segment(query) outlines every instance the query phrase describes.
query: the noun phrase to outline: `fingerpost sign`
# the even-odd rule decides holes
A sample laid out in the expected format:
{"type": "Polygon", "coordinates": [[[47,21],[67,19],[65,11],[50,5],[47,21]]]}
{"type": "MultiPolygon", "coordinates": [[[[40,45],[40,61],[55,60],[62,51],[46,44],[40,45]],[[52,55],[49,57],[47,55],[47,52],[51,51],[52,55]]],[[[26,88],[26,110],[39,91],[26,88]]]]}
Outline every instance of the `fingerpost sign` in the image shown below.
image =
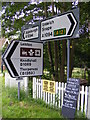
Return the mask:
{"type": "Polygon", "coordinates": [[[72,38],[76,38],[79,37],[79,9],[77,8],[78,9],[74,9],[65,13],[57,15],[58,16],[54,16],[50,18],[48,18],[46,19],[41,21],[41,41],[57,40],[72,38]]]}
{"type": "Polygon", "coordinates": [[[41,43],[32,42],[24,41],[12,41],[11,43],[5,52],[3,56],[3,60],[8,70],[8,71],[12,77],[21,77],[19,76],[23,77],[32,76],[42,75],[43,73],[43,44],[41,43]]]}

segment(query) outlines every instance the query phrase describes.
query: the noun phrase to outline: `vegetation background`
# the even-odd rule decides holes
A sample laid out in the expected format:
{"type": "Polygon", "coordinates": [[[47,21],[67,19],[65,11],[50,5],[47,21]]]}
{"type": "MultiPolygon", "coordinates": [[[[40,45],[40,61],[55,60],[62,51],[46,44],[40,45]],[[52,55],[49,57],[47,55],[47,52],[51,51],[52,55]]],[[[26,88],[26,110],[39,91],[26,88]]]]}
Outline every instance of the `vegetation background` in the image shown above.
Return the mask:
{"type": "MultiPolygon", "coordinates": [[[[2,5],[2,18],[1,22],[2,26],[1,37],[4,37],[9,39],[10,41],[14,39],[18,40],[22,40],[21,32],[21,28],[23,25],[30,24],[35,24],[35,22],[39,21],[51,16],[65,12],[71,9],[72,9],[72,3],[70,2],[19,2],[3,2],[2,5]]],[[[77,4],[80,9],[80,22],[79,20],[80,27],[79,31],[80,35],[80,38],[76,39],[71,39],[70,42],[70,69],[69,74],[70,72],[70,77],[85,79],[88,81],[88,85],[90,85],[90,40],[90,11],[90,2],[81,2],[77,4]]],[[[4,80],[3,76],[2,79],[0,76],[0,81],[2,81],[3,82],[2,95],[2,102],[3,106],[2,111],[4,119],[5,118],[12,118],[10,117],[17,118],[15,117],[20,118],[20,117],[27,118],[31,117],[34,118],[63,118],[61,115],[60,111],[56,109],[50,108],[43,102],[39,100],[33,100],[31,96],[25,96],[25,92],[21,91],[21,100],[22,101],[18,102],[17,97],[17,89],[12,88],[12,89],[6,88],[8,89],[5,89],[4,85],[4,80]]],[[[58,41],[50,41],[45,43],[44,46],[44,52],[43,50],[44,58],[44,73],[42,77],[43,78],[55,80],[55,81],[66,82],[67,78],[67,74],[66,76],[67,70],[67,41],[65,40],[60,40],[58,41]]],[[[29,87],[32,91],[32,85],[29,80],[29,87]]],[[[84,115],[80,113],[79,115],[80,119],[81,117],[85,118],[85,116],[84,115]]],[[[7,46],[5,46],[2,51],[2,55],[7,47],[7,46]]]]}
{"type": "MultiPolygon", "coordinates": [[[[7,2],[3,2],[2,5],[2,32],[1,36],[4,37],[8,38],[10,40],[14,39],[21,40],[21,28],[23,25],[30,24],[35,24],[35,22],[39,21],[48,17],[50,17],[59,13],[59,14],[67,11],[74,8],[72,8],[72,5],[73,7],[72,2],[7,2]]],[[[90,32],[89,34],[90,26],[90,2],[80,2],[79,1],[78,6],[80,9],[80,22],[79,20],[80,28],[79,32],[80,34],[80,38],[76,39],[71,39],[70,42],[70,69],[69,74],[70,72],[70,77],[75,77],[77,76],[73,76],[73,70],[75,71],[74,67],[75,68],[82,68],[83,70],[83,75],[80,75],[79,69],[77,72],[79,73],[79,76],[77,77],[83,78],[88,80],[88,84],[90,84],[90,52],[89,54],[90,48],[90,40],[89,42],[90,36],[90,32]]],[[[67,77],[66,75],[67,67],[66,68],[67,60],[67,40],[58,40],[60,41],[55,41],[51,42],[51,41],[45,43],[44,46],[44,73],[43,77],[49,79],[51,79],[57,81],[65,82],[67,77]],[[48,72],[50,74],[46,75],[44,74],[48,72]]],[[[4,46],[3,51],[4,53],[5,48],[4,46]]]]}

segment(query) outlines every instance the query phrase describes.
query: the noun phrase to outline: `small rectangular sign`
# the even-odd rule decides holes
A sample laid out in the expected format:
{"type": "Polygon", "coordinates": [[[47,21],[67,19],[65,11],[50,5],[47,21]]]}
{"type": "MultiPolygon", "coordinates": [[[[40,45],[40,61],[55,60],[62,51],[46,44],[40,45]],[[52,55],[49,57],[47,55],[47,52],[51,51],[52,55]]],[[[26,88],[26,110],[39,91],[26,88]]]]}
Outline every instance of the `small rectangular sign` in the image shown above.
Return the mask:
{"type": "Polygon", "coordinates": [[[64,117],[70,118],[74,118],[76,108],[79,91],[80,81],[81,80],[73,78],[69,78],[69,80],[67,80],[66,91],[65,89],[63,104],[62,109],[62,113],[64,117]]]}
{"type": "Polygon", "coordinates": [[[50,93],[55,94],[55,81],[45,80],[43,80],[43,91],[46,92],[50,93]]]}
{"type": "Polygon", "coordinates": [[[35,48],[23,48],[25,47],[22,48],[21,46],[20,51],[20,57],[41,57],[41,49],[35,48]]]}
{"type": "Polygon", "coordinates": [[[38,38],[38,26],[36,27],[30,28],[23,31],[23,40],[28,40],[38,38]]]}
{"type": "Polygon", "coordinates": [[[60,29],[54,30],[54,36],[59,36],[67,34],[66,33],[66,28],[64,28],[60,29]]]}

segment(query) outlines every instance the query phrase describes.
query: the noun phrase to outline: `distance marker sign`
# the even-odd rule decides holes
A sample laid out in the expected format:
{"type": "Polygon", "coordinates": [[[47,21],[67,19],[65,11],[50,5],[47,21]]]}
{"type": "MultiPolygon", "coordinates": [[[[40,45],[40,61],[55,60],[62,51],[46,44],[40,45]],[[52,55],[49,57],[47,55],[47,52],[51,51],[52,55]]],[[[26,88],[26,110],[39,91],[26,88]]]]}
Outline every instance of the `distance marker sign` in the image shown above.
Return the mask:
{"type": "Polygon", "coordinates": [[[39,21],[34,24],[28,24],[30,23],[23,25],[25,26],[22,26],[21,30],[22,36],[22,40],[27,41],[34,42],[32,41],[39,42],[41,43],[40,38],[40,32],[41,34],[40,29],[40,21],[39,21]]]}
{"type": "Polygon", "coordinates": [[[33,76],[42,75],[43,69],[43,44],[41,43],[30,42],[20,41],[12,41],[10,45],[8,47],[3,56],[3,60],[9,72],[12,77],[18,77],[23,76],[21,77],[29,76],[33,76]]]}
{"type": "Polygon", "coordinates": [[[23,40],[31,40],[35,38],[38,38],[38,26],[36,27],[27,29],[23,31],[23,40]]]}
{"type": "Polygon", "coordinates": [[[56,39],[75,38],[79,37],[79,9],[77,8],[78,9],[74,9],[68,12],[61,14],[57,16],[54,16],[45,20],[42,20],[41,23],[41,41],[43,41],[55,39],[58,40],[56,39]]]}

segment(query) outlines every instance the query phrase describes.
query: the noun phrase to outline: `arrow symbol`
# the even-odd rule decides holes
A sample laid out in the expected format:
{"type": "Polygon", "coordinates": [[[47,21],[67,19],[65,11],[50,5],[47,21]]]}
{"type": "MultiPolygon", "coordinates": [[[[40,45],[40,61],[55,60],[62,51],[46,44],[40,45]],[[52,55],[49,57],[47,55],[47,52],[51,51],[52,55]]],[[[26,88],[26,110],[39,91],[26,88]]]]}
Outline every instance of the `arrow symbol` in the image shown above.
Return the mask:
{"type": "Polygon", "coordinates": [[[19,76],[12,62],[11,58],[14,52],[17,47],[19,42],[13,42],[15,43],[11,42],[10,46],[8,47],[3,57],[4,65],[5,63],[6,67],[8,70],[11,76],[13,77],[13,74],[15,76],[19,76]]]}
{"type": "Polygon", "coordinates": [[[70,35],[72,31],[75,26],[75,24],[74,20],[71,15],[72,14],[69,14],[67,15],[71,23],[70,29],[69,30],[67,34],[68,35],[70,35]]]}
{"type": "Polygon", "coordinates": [[[25,30],[23,33],[23,39],[25,39],[24,34],[25,34],[25,30]]]}

